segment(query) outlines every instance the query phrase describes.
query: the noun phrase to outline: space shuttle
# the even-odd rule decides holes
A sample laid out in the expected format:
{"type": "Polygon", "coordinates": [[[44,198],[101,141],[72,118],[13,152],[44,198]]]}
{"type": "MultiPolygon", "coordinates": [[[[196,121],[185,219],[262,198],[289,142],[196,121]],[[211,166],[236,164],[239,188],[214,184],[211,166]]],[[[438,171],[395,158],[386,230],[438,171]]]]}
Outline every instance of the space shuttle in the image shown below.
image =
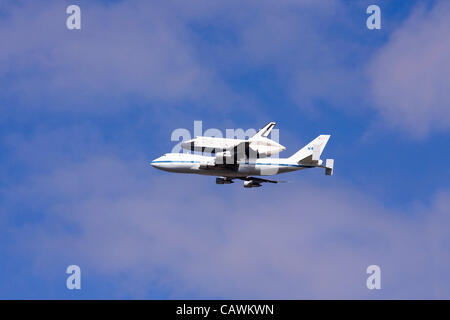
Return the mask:
{"type": "Polygon", "coordinates": [[[198,136],[193,139],[182,142],[181,147],[186,150],[202,152],[215,154],[217,159],[222,159],[223,163],[235,160],[246,159],[255,159],[269,157],[278,153],[286,149],[285,147],[267,137],[275,126],[276,122],[269,122],[253,136],[247,140],[239,139],[222,138],[198,136]]]}

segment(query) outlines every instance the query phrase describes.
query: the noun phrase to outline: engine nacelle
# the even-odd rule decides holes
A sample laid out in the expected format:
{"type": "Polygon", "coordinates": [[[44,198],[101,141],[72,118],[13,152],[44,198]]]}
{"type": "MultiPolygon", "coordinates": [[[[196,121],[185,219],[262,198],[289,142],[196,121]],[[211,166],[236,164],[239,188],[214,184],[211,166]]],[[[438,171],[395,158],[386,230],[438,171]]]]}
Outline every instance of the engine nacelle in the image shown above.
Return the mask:
{"type": "Polygon", "coordinates": [[[230,184],[234,182],[232,179],[225,178],[219,177],[217,177],[216,180],[216,184],[230,184]]]}
{"type": "Polygon", "coordinates": [[[261,184],[252,180],[247,180],[249,181],[244,181],[244,187],[246,188],[261,187],[261,184]]]}

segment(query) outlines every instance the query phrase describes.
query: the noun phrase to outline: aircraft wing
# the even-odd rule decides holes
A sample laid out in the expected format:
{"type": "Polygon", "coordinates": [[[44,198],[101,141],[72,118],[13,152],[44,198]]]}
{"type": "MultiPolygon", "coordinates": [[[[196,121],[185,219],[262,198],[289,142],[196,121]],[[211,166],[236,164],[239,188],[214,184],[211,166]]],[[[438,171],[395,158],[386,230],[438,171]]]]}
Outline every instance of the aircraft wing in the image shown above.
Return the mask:
{"type": "Polygon", "coordinates": [[[228,184],[233,183],[233,179],[239,179],[244,181],[244,188],[250,188],[259,187],[263,186],[261,184],[265,182],[268,183],[278,183],[287,182],[285,181],[279,181],[260,178],[254,177],[249,177],[239,177],[235,178],[223,177],[217,177],[216,180],[216,184],[228,184]]]}
{"type": "Polygon", "coordinates": [[[237,178],[246,181],[252,181],[256,183],[265,183],[263,182],[272,183],[276,183],[285,182],[283,181],[279,181],[266,179],[254,177],[240,177],[242,178],[237,178]]]}

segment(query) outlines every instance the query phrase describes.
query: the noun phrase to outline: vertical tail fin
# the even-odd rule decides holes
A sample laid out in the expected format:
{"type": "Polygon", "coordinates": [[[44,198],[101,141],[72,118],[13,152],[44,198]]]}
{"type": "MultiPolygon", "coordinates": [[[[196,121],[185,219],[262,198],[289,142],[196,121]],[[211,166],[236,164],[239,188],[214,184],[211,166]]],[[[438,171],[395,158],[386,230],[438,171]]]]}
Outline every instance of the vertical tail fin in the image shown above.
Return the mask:
{"type": "Polygon", "coordinates": [[[318,161],[331,135],[321,135],[309,143],[304,147],[288,158],[298,163],[299,162],[309,163],[318,161]]]}
{"type": "Polygon", "coordinates": [[[253,136],[249,139],[252,140],[253,140],[256,138],[262,137],[266,138],[270,133],[273,128],[276,124],[275,122],[270,122],[267,124],[261,129],[253,136]]]}

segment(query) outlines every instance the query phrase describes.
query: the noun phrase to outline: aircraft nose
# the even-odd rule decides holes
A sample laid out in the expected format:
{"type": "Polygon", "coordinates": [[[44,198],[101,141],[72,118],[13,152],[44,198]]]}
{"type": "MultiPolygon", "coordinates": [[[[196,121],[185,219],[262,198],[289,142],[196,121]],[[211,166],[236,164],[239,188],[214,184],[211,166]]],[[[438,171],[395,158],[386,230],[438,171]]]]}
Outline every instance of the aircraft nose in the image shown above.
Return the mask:
{"type": "Polygon", "coordinates": [[[155,168],[159,168],[161,167],[160,160],[159,162],[160,158],[157,158],[153,160],[150,164],[150,165],[155,168]]]}

